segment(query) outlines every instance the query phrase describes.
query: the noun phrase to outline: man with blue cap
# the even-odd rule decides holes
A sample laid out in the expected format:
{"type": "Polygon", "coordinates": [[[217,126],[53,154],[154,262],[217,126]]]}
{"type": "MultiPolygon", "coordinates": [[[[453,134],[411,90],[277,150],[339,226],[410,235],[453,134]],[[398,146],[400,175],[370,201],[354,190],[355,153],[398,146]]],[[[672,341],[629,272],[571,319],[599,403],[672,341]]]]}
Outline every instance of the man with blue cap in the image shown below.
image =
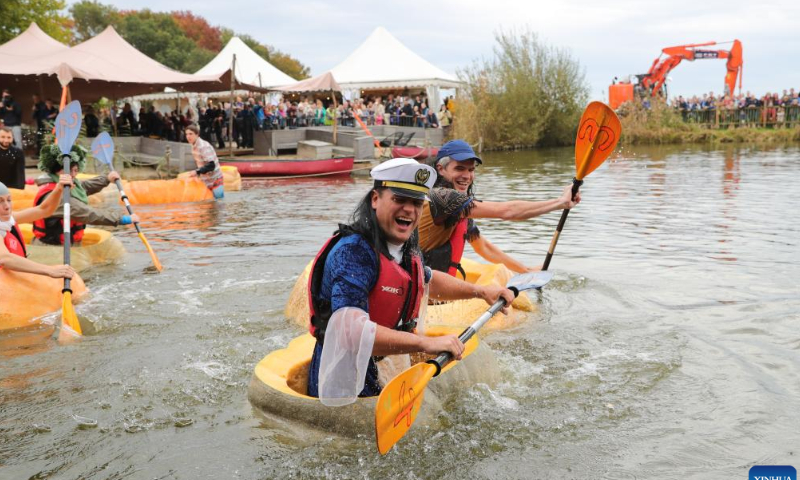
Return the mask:
{"type": "Polygon", "coordinates": [[[436,183],[429,193],[430,201],[424,207],[419,226],[419,242],[426,264],[433,269],[448,273],[453,276],[466,276],[460,264],[467,241],[478,254],[490,263],[502,263],[512,271],[520,273],[540,270],[540,267],[528,267],[505,253],[483,236],[473,220],[477,218],[493,218],[517,221],[526,220],[556,210],[572,208],[580,202],[580,193],[572,199],[571,184],[564,188],[562,195],[555,199],[536,202],[520,200],[501,202],[480,201],[474,198],[473,187],[476,166],[483,164],[481,158],[477,156],[470,145],[465,140],[454,140],[447,143],[439,150],[435,166],[438,174],[436,183]]]}
{"type": "Polygon", "coordinates": [[[373,186],[358,205],[348,225],[339,225],[339,230],[327,241],[314,260],[309,277],[310,331],[317,341],[309,368],[308,395],[318,397],[325,405],[336,406],[351,403],[359,396],[376,396],[382,389],[378,363],[380,357],[421,352],[436,354],[447,351],[459,359],[465,348],[456,336],[427,337],[414,333],[417,321],[423,317],[427,294],[440,301],[480,297],[491,305],[501,296],[511,303],[514,294],[502,287],[472,285],[425,267],[418,246],[416,230],[425,201],[437,175],[433,168],[411,159],[398,158],[387,161],[372,170],[373,186]]]}

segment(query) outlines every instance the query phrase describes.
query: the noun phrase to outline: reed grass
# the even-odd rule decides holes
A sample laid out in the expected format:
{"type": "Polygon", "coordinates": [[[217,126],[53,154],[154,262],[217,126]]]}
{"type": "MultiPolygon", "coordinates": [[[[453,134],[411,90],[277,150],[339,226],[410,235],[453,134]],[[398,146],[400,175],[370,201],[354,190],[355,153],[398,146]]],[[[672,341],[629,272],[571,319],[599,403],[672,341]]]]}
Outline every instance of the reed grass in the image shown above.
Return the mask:
{"type": "Polygon", "coordinates": [[[678,144],[700,143],[711,144],[736,143],[746,143],[766,145],[773,144],[786,144],[800,142],[800,127],[792,128],[769,128],[747,127],[719,129],[683,121],[679,112],[661,102],[654,102],[650,108],[646,109],[640,104],[626,104],[618,112],[622,127],[621,144],[631,145],[678,144]]]}
{"type": "Polygon", "coordinates": [[[495,34],[496,43],[492,58],[477,60],[472,65],[458,72],[460,78],[467,84],[458,100],[451,136],[476,144],[481,138],[485,149],[511,149],[573,144],[577,124],[588,97],[588,86],[579,63],[572,58],[569,50],[552,47],[540,42],[535,33],[526,30],[521,32],[499,32],[495,34]]]}

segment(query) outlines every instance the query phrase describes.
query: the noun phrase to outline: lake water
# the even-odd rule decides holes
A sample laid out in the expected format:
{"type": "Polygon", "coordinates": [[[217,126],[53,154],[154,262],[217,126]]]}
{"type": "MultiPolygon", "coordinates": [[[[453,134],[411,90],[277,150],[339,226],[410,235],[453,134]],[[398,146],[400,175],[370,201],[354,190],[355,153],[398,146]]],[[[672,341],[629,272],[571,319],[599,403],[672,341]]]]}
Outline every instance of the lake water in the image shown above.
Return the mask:
{"type": "MultiPolygon", "coordinates": [[[[752,464],[800,465],[800,221],[793,184],[800,175],[798,148],[710,150],[696,147],[624,148],[585,180],[582,203],[570,215],[551,266],[556,278],[536,298],[540,309],[519,327],[485,336],[503,372],[495,387],[479,384],[454,394],[432,425],[416,427],[385,457],[379,456],[370,438],[345,439],[257,416],[245,395],[255,364],[267,353],[283,346],[303,331],[284,317],[283,307],[299,272],[370,187],[369,179],[246,181],[242,192],[228,192],[224,202],[141,207],[145,230],[166,269],[160,275],[148,273],[149,257],[131,229],[116,232],[129,251],[124,263],[87,270],[84,276],[93,294],[76,310],[97,332],[67,346],[50,343],[0,352],[0,479],[63,479],[472,478],[579,478],[638,479],[745,478],[752,464]],[[97,421],[97,428],[81,426],[81,417],[97,421]]],[[[543,200],[557,196],[575,173],[571,148],[485,155],[477,183],[478,198],[543,200]]],[[[523,222],[479,221],[483,236],[529,265],[542,263],[559,214],[523,222]]]]}

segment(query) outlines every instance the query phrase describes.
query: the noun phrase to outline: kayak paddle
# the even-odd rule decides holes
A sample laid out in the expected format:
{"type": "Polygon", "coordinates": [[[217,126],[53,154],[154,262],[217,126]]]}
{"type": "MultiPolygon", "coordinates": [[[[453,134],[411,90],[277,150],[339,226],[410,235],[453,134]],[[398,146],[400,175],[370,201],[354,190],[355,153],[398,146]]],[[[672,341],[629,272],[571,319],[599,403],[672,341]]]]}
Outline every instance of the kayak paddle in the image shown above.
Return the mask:
{"type": "MultiPolygon", "coordinates": [[[[442,352],[436,358],[413,366],[391,380],[383,389],[377,401],[375,422],[377,446],[380,453],[385,454],[403,437],[415,420],[420,409],[425,389],[429,381],[440,373],[442,369],[453,359],[449,352],[442,352]]],[[[520,292],[532,289],[539,289],[549,282],[553,275],[553,272],[532,272],[512,277],[507,286],[517,297],[520,292]]],[[[459,339],[462,343],[468,342],[480,328],[505,306],[506,300],[501,297],[471,325],[460,334],[459,339]]]]}
{"type": "MultiPolygon", "coordinates": [[[[575,149],[576,174],[573,180],[572,193],[573,197],[577,194],[584,178],[602,164],[613,151],[620,137],[621,127],[619,119],[612,109],[603,103],[595,101],[589,104],[582,115],[577,134],[575,149]]],[[[542,270],[548,270],[554,251],[570,210],[564,209],[556,230],[553,236],[542,270]]]]}
{"type": "MultiPolygon", "coordinates": [[[[81,107],[79,102],[76,100],[69,103],[58,115],[55,120],[56,142],[62,154],[62,162],[65,172],[69,174],[71,167],[71,158],[70,154],[72,147],[78,136],[81,124],[81,107]]],[[[73,306],[71,296],[72,292],[69,278],[65,278],[64,283],[62,303],[62,323],[65,324],[78,334],[83,334],[73,306]]],[[[70,186],[63,186],[63,228],[64,264],[70,265],[71,230],[70,225],[70,186]]]]}
{"type": "MultiPolygon", "coordinates": [[[[110,171],[114,171],[113,161],[114,151],[114,141],[107,132],[103,132],[96,137],[91,146],[92,153],[94,157],[109,167],[110,171]]],[[[161,272],[163,268],[159,260],[139,226],[138,222],[133,222],[139,237],[145,246],[157,271],[161,272]]],[[[115,182],[129,214],[133,215],[132,207],[119,179],[118,178],[115,182]]]]}

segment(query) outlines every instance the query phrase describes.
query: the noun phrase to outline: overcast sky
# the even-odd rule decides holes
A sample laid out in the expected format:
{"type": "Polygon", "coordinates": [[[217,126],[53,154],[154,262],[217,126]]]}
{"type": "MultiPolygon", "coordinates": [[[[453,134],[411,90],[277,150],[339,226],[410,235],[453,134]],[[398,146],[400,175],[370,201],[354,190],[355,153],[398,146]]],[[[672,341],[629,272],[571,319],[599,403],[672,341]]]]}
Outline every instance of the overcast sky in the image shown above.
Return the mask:
{"type": "MultiPolygon", "coordinates": [[[[310,68],[313,75],[325,72],[343,60],[378,26],[384,27],[410,49],[445,71],[453,73],[478,59],[492,56],[494,33],[500,29],[529,28],[551,45],[568,49],[583,68],[591,88],[591,99],[607,100],[607,86],[613,78],[646,72],[663,47],[712,41],[723,42],[738,39],[743,42],[744,62],[743,91],[750,90],[758,94],[792,88],[800,91],[800,31],[800,2],[777,0],[756,2],[681,0],[643,2],[631,0],[582,1],[572,0],[527,1],[493,0],[392,1],[358,0],[326,1],[294,0],[275,1],[223,0],[195,0],[174,5],[160,0],[99,0],[122,9],[186,9],[205,18],[213,25],[224,26],[253,37],[295,57],[310,68]]],[[[723,91],[725,71],[725,60],[710,59],[683,63],[671,72],[670,95],[689,95],[723,91]]],[[[730,49],[730,43],[708,48],[730,49]]]]}

